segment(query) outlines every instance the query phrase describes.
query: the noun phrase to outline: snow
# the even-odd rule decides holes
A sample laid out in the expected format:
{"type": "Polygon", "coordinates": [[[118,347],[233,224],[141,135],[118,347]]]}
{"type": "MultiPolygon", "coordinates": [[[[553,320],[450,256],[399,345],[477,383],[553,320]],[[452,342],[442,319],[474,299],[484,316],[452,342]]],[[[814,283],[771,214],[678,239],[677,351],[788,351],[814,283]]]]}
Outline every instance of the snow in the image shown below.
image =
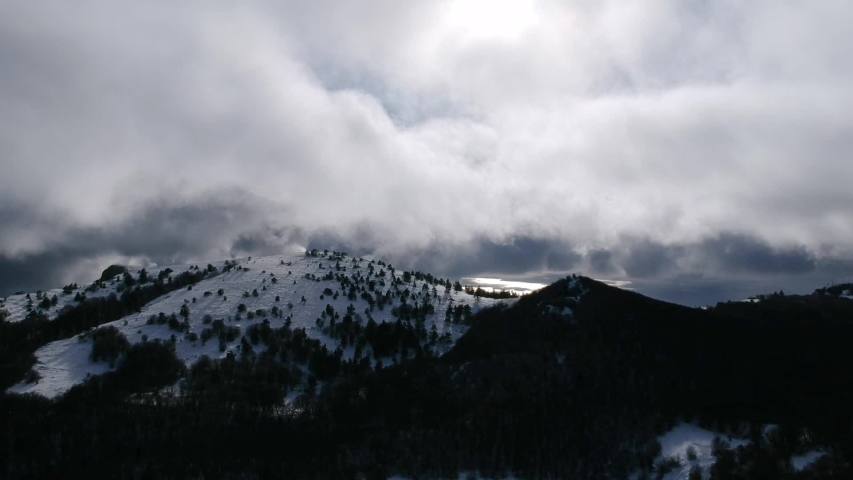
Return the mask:
{"type": "Polygon", "coordinates": [[[585,294],[588,293],[588,289],[581,283],[581,278],[576,275],[570,275],[566,277],[567,282],[568,280],[566,294],[561,300],[559,305],[544,304],[544,301],[539,304],[543,307],[544,312],[559,315],[565,317],[574,317],[574,310],[568,305],[564,305],[565,301],[569,301],[574,305],[578,305],[585,294]]]}
{"type": "Polygon", "coordinates": [[[568,282],[567,289],[570,294],[576,290],[580,290],[585,291],[579,277],[573,274],[567,277],[568,282]]]}
{"type": "MultiPolygon", "coordinates": [[[[732,449],[750,443],[745,439],[735,438],[722,434],[710,431],[689,423],[682,423],[658,438],[661,444],[661,455],[655,459],[655,464],[660,460],[672,457],[678,458],[681,465],[662,477],[666,480],[686,480],[692,467],[698,464],[702,469],[704,478],[708,478],[711,466],[715,463],[715,459],[711,452],[713,439],[719,437],[725,440],[732,449]],[[692,446],[696,453],[696,459],[692,461],[687,460],[687,450],[692,446]]],[[[798,471],[802,470],[826,453],[818,451],[809,451],[809,452],[791,457],[791,463],[794,469],[798,471]]],[[[766,435],[777,425],[764,425],[762,432],[766,435]]],[[[638,478],[640,472],[636,472],[631,478],[638,478]]]]}
{"type": "Polygon", "coordinates": [[[556,306],[550,305],[546,305],[549,312],[563,316],[567,316],[568,317],[573,316],[573,312],[571,308],[567,307],[563,307],[561,308],[556,306]]]}
{"type": "Polygon", "coordinates": [[[727,437],[688,423],[682,423],[658,438],[662,447],[660,459],[675,457],[680,460],[681,465],[663,477],[666,480],[678,480],[687,479],[691,468],[695,465],[701,466],[706,479],[711,466],[716,462],[711,452],[713,439],[719,436],[726,440],[732,448],[747,444],[746,440],[727,437]],[[696,460],[691,461],[687,460],[687,451],[691,446],[697,452],[696,460]]]}
{"type": "Polygon", "coordinates": [[[791,461],[792,465],[795,470],[800,471],[824,455],[824,452],[815,451],[811,451],[801,455],[792,456],[791,461]]]}
{"type": "MultiPolygon", "coordinates": [[[[65,293],[61,287],[45,291],[41,293],[48,298],[57,297],[57,304],[48,309],[39,308],[38,304],[41,300],[38,296],[38,292],[27,292],[8,296],[5,300],[0,301],[0,309],[6,310],[9,315],[6,320],[10,322],[19,322],[25,319],[31,310],[35,310],[44,314],[48,319],[53,320],[57,317],[63,307],[72,307],[76,305],[75,296],[79,293],[88,299],[106,297],[113,293],[120,295],[124,287],[120,276],[104,282],[106,287],[99,287],[93,283],[88,285],[80,284],[69,293],[65,293]],[[27,307],[31,302],[32,308],[27,307]],[[26,299],[28,294],[31,299],[26,299]]],[[[172,276],[176,276],[189,270],[192,265],[184,264],[160,267],[156,266],[146,268],[150,277],[156,277],[159,272],[168,268],[173,270],[172,276]]],[[[138,279],[137,271],[143,267],[128,267],[129,273],[138,279]]],[[[219,262],[214,266],[221,267],[225,262],[219,262]]]]}
{"type": "MultiPolygon", "coordinates": [[[[337,347],[336,340],[324,334],[315,323],[328,304],[343,316],[350,304],[366,323],[365,309],[370,305],[363,298],[349,300],[337,280],[307,280],[304,275],[311,274],[319,278],[330,272],[350,276],[368,276],[368,260],[361,260],[355,264],[351,256],[339,260],[346,271],[335,271],[336,260],[325,257],[311,257],[299,253],[238,261],[240,267],[203,280],[188,290],[184,288],[158,298],[146,305],[140,312],[107,324],[117,327],[132,344],[142,341],[143,334],[150,340],[159,339],[167,341],[175,334],[177,356],[189,366],[203,355],[218,359],[237,348],[239,341],[230,342],[225,352],[220,352],[216,337],[203,344],[200,339],[193,343],[165,325],[146,325],[148,318],[161,312],[166,315],[177,314],[185,303],[190,311],[190,331],[199,334],[206,327],[201,320],[205,314],[225,321],[226,326],[239,326],[243,336],[250,325],[264,322],[261,316],[249,320],[244,312],[237,320],[237,305],[245,304],[249,313],[262,308],[268,312],[276,305],[282,310],[282,319],[271,315],[266,317],[272,328],[282,327],[287,317],[292,314],[292,329],[305,328],[309,337],[321,340],[331,351],[337,347]],[[325,288],[341,292],[337,300],[327,295],[320,299],[325,288]],[[220,288],[224,290],[222,298],[216,294],[220,288]],[[258,292],[257,298],[251,294],[256,288],[258,292]],[[274,301],[279,294],[280,302],[274,301]]],[[[91,347],[90,341],[82,342],[75,337],[47,344],[36,351],[37,363],[34,368],[42,377],[36,384],[17,384],[8,391],[20,393],[32,392],[51,398],[61,394],[86,378],[87,374],[96,375],[109,370],[105,363],[91,363],[88,357],[91,347]]],[[[470,305],[472,312],[500,303],[511,304],[513,299],[500,300],[474,297],[464,292],[446,291],[444,286],[436,286],[435,313],[427,317],[426,326],[427,332],[435,325],[439,335],[448,332],[453,343],[468,329],[463,325],[443,322],[447,306],[470,305]]],[[[423,289],[426,282],[414,280],[398,289],[409,289],[413,297],[408,302],[422,302],[426,293],[432,294],[432,284],[423,289]]],[[[391,312],[392,307],[401,303],[397,297],[391,305],[386,305],[383,310],[375,309],[371,314],[376,322],[396,321],[391,312]]],[[[393,290],[389,266],[374,265],[374,272],[385,269],[384,287],[377,284],[376,291],[393,290]]],[[[171,266],[174,275],[189,269],[188,265],[171,266]]],[[[344,358],[352,358],[354,347],[344,348],[344,358]]],[[[451,345],[444,345],[436,349],[438,354],[448,350],[451,345]]],[[[224,261],[212,264],[221,269],[224,261]]],[[[395,277],[402,278],[402,271],[397,271],[395,277]]],[[[265,347],[257,345],[255,351],[260,351],[265,347]]],[[[110,294],[105,290],[97,294],[110,294]]]]}
{"type": "Polygon", "coordinates": [[[581,277],[574,274],[567,277],[568,282],[567,289],[567,293],[574,294],[574,296],[566,297],[574,300],[575,302],[579,303],[582,297],[588,292],[588,288],[581,283],[581,277]]]}
{"type": "Polygon", "coordinates": [[[70,294],[65,294],[61,288],[48,290],[42,293],[50,298],[56,294],[57,300],[57,305],[53,306],[49,309],[43,309],[37,306],[42,299],[37,298],[37,292],[29,292],[22,294],[8,296],[3,304],[0,308],[4,309],[10,314],[6,321],[13,322],[18,322],[24,320],[30,311],[27,307],[30,302],[26,297],[28,293],[32,301],[32,309],[44,313],[50,320],[55,319],[61,309],[65,306],[73,306],[77,303],[74,299],[76,293],[85,294],[86,298],[90,298],[105,297],[112,293],[116,292],[119,282],[107,283],[107,288],[100,288],[95,292],[86,291],[87,286],[82,286],[74,291],[70,294]]]}
{"type": "Polygon", "coordinates": [[[38,360],[34,368],[43,377],[34,384],[21,383],[12,387],[8,391],[14,393],[37,393],[50,398],[62,393],[75,384],[83,381],[90,375],[102,374],[110,369],[105,362],[93,363],[89,361],[89,355],[91,351],[91,343],[79,341],[77,337],[70,338],[50,343],[36,352],[38,360]]]}

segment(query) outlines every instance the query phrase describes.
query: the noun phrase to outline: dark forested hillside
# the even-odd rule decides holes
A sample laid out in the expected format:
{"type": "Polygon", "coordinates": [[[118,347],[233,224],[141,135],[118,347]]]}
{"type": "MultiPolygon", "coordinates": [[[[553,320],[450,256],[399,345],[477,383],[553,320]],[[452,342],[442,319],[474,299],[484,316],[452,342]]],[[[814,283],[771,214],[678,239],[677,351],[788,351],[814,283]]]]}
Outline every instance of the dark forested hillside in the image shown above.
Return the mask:
{"type": "Polygon", "coordinates": [[[114,478],[384,478],[390,475],[454,478],[461,472],[477,471],[486,476],[514,475],[525,478],[626,478],[630,473],[652,478],[663,473],[657,435],[682,420],[752,436],[753,444],[738,449],[716,448],[717,464],[704,474],[717,478],[852,478],[853,424],[848,408],[853,400],[853,350],[845,346],[853,337],[853,301],[831,295],[773,296],[756,303],[727,303],[705,310],[669,304],[580,277],[571,277],[518,300],[513,306],[486,309],[470,318],[470,329],[445,356],[434,357],[427,348],[402,364],[374,368],[335,357],[287,327],[262,333],[264,341],[275,340],[275,351],[203,360],[186,370],[166,344],[134,345],[116,372],[92,378],[55,401],[4,394],[0,401],[0,421],[6,433],[0,455],[6,478],[64,477],[91,474],[114,478]],[[292,379],[287,363],[298,356],[331,367],[319,392],[284,403],[283,395],[292,379]],[[795,473],[784,459],[803,448],[819,446],[828,454],[810,469],[795,473]],[[767,440],[756,433],[765,423],[780,425],[779,433],[767,440]],[[179,388],[162,390],[180,377],[179,388]]]}

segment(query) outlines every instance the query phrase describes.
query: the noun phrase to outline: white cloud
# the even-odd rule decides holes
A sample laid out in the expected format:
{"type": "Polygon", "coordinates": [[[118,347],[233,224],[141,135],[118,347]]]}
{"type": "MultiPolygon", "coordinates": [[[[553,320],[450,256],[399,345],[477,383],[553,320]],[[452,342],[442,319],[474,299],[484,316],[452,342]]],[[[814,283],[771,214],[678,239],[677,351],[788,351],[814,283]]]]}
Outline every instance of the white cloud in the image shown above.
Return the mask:
{"type": "Polygon", "coordinates": [[[0,106],[0,197],[27,206],[32,221],[8,223],[0,234],[0,255],[35,254],[63,241],[74,228],[112,228],[155,202],[182,204],[234,191],[249,191],[263,202],[265,225],[297,225],[310,233],[334,231],[344,236],[369,228],[384,250],[399,252],[487,239],[500,243],[521,236],[555,239],[583,250],[615,247],[627,236],[668,244],[691,243],[727,230],[755,236],[774,246],[803,245],[814,251],[832,251],[853,236],[851,137],[853,118],[847,20],[853,7],[842,1],[802,4],[779,2],[558,2],[554,1],[484,2],[477,0],[339,2],[192,2],[175,5],[91,0],[63,6],[11,1],[0,6],[0,106]]]}

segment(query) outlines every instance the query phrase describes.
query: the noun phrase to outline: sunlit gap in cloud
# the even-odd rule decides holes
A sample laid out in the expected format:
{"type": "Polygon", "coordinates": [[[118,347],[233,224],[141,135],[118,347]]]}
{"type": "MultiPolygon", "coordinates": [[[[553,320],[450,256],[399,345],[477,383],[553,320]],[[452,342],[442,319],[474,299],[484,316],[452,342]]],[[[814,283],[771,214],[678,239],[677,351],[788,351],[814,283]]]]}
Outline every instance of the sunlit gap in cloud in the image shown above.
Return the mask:
{"type": "MultiPolygon", "coordinates": [[[[547,286],[547,284],[539,283],[505,280],[498,278],[474,277],[472,278],[463,278],[461,283],[466,286],[479,287],[488,292],[501,291],[511,291],[520,295],[531,293],[547,286]]],[[[631,281],[625,280],[593,279],[610,286],[626,290],[634,290],[631,281]]]]}
{"type": "Polygon", "coordinates": [[[546,284],[527,282],[503,280],[498,278],[488,278],[477,277],[473,278],[462,278],[462,284],[467,285],[476,286],[488,292],[501,291],[511,291],[520,295],[526,294],[545,287],[546,284]]]}
{"type": "Polygon", "coordinates": [[[626,280],[619,280],[597,279],[593,279],[609,286],[610,286],[626,290],[634,290],[634,288],[630,286],[633,282],[626,280]]]}
{"type": "Polygon", "coordinates": [[[450,3],[445,20],[448,28],[452,31],[473,40],[483,40],[492,39],[511,40],[517,38],[537,22],[538,16],[535,6],[535,2],[531,0],[457,0],[450,3]]]}

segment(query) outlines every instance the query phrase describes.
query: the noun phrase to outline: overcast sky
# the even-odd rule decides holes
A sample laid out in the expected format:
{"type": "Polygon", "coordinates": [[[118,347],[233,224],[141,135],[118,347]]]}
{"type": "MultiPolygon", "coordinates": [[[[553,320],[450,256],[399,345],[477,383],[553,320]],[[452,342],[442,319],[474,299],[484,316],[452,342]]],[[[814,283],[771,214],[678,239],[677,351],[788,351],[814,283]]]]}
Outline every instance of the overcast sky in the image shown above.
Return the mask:
{"type": "Polygon", "coordinates": [[[428,269],[439,275],[551,280],[567,271],[628,282],[641,292],[696,305],[783,288],[806,291],[853,274],[853,54],[853,2],[661,0],[625,1],[446,0],[404,1],[91,1],[61,2],[0,0],[0,295],[16,290],[55,287],[69,280],[89,281],[109,263],[194,262],[279,252],[292,246],[341,248],[390,259],[399,267],[428,269]]]}

